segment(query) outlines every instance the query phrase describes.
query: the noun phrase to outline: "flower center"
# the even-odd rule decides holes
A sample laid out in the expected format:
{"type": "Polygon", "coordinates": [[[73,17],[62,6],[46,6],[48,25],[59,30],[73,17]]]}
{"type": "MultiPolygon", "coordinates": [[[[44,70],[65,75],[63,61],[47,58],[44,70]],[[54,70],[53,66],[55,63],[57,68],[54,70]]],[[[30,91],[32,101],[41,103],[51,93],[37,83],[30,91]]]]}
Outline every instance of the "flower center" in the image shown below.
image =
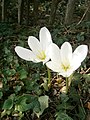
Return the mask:
{"type": "Polygon", "coordinates": [[[38,52],[40,53],[37,55],[37,57],[38,59],[43,60],[46,58],[45,52],[43,50],[38,52]]]}
{"type": "Polygon", "coordinates": [[[62,64],[62,68],[65,72],[66,71],[69,69],[70,69],[70,65],[66,65],[62,64]]]}

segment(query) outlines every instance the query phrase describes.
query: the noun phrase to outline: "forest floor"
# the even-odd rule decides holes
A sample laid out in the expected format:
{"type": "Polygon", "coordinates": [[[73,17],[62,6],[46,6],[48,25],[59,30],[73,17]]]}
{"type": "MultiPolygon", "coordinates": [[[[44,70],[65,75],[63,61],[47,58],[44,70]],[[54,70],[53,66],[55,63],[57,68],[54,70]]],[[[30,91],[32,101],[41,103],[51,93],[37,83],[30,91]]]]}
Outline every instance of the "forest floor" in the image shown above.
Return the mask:
{"type": "Polygon", "coordinates": [[[0,53],[1,51],[0,58],[0,110],[1,108],[0,113],[2,116],[2,111],[6,110],[1,120],[17,120],[21,117],[22,120],[90,120],[90,34],[87,27],[86,23],[82,23],[84,24],[78,26],[74,25],[69,27],[64,27],[66,26],[62,25],[55,24],[55,26],[49,26],[49,28],[46,24],[46,27],[50,30],[53,41],[54,42],[60,47],[62,43],[66,41],[70,42],[74,49],[79,45],[84,44],[88,45],[88,49],[89,49],[87,57],[80,67],[75,73],[73,79],[72,77],[72,82],[68,95],[62,94],[61,90],[65,85],[65,78],[61,76],[57,77],[56,73],[51,72],[52,77],[51,78],[51,87],[49,91],[45,90],[44,87],[46,86],[41,86],[41,84],[45,82],[46,81],[44,81],[47,75],[47,72],[46,67],[41,64],[36,64],[22,60],[16,55],[15,50],[15,46],[19,45],[28,48],[27,42],[28,38],[28,36],[32,36],[32,35],[38,38],[38,34],[40,29],[43,25],[39,26],[26,26],[22,25],[20,26],[16,24],[0,23],[0,53]],[[46,108],[40,117],[39,119],[37,116],[36,111],[38,111],[38,104],[36,107],[37,101],[35,101],[37,96],[43,96],[45,95],[49,96],[49,103],[48,108],[46,108]],[[31,107],[28,111],[25,107],[23,111],[21,107],[20,109],[23,113],[21,115],[19,110],[18,108],[15,112],[16,103],[22,107],[22,104],[28,105],[29,100],[24,95],[27,95],[34,96],[29,99],[35,99],[30,103],[35,107],[31,107]],[[10,98],[11,100],[11,96],[14,96],[13,105],[9,106],[12,108],[8,109],[9,105],[5,106],[5,101],[9,99],[10,98]],[[17,102],[20,98],[22,100],[18,102],[17,102]],[[22,98],[24,96],[24,100],[23,102],[22,98]]]}

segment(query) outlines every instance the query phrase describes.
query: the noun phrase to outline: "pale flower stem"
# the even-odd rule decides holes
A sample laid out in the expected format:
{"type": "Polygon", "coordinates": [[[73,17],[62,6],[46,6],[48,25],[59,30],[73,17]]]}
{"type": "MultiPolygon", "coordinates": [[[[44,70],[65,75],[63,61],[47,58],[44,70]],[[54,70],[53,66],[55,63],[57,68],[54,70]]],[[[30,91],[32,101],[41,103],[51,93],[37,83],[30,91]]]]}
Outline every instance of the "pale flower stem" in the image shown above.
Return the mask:
{"type": "Polygon", "coordinates": [[[72,81],[73,75],[73,74],[67,79],[69,79],[68,84],[68,86],[70,86],[72,81]]]}
{"type": "Polygon", "coordinates": [[[68,92],[68,86],[69,88],[68,81],[68,77],[66,77],[66,95],[68,92]]]}
{"type": "Polygon", "coordinates": [[[57,80],[59,78],[59,74],[57,72],[57,80]]]}
{"type": "Polygon", "coordinates": [[[52,85],[51,84],[51,73],[49,68],[47,66],[48,78],[48,86],[52,85]]]}

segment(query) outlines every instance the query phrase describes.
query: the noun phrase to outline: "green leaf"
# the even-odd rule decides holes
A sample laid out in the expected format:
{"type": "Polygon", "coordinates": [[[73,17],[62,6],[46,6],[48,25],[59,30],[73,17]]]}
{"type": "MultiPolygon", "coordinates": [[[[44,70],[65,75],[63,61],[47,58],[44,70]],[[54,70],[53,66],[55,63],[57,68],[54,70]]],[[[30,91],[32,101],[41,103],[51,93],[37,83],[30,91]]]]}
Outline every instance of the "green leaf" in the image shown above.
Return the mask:
{"type": "Polygon", "coordinates": [[[56,120],[74,120],[70,117],[65,113],[59,113],[55,116],[57,116],[56,120]]]}
{"type": "Polygon", "coordinates": [[[48,98],[49,100],[48,96],[44,95],[46,96],[40,96],[38,99],[38,100],[40,104],[40,111],[38,112],[36,112],[35,108],[34,111],[39,119],[40,114],[41,116],[44,111],[48,106],[48,98]]]}
{"type": "Polygon", "coordinates": [[[27,98],[23,98],[20,103],[21,104],[17,104],[15,107],[17,108],[15,109],[22,112],[28,110],[28,107],[26,103],[27,98]]]}
{"type": "Polygon", "coordinates": [[[16,93],[20,91],[21,90],[21,86],[17,85],[14,90],[16,93]]]}
{"type": "Polygon", "coordinates": [[[75,107],[73,106],[72,106],[68,103],[63,103],[57,106],[58,111],[59,110],[71,110],[75,107]]]}
{"type": "Polygon", "coordinates": [[[61,99],[62,103],[66,103],[69,99],[68,95],[67,95],[64,93],[62,93],[60,97],[61,97],[61,99]]]}
{"type": "Polygon", "coordinates": [[[80,120],[85,120],[86,113],[84,107],[79,106],[79,112],[77,116],[78,116],[80,120]]]}
{"type": "Polygon", "coordinates": [[[15,69],[6,68],[5,71],[8,76],[12,76],[15,75],[16,72],[15,69]]]}
{"type": "Polygon", "coordinates": [[[73,100],[72,101],[77,103],[78,105],[80,102],[80,96],[74,87],[71,87],[70,92],[69,98],[73,100]]]}
{"type": "Polygon", "coordinates": [[[26,70],[22,69],[19,71],[20,77],[21,80],[27,78],[27,74],[28,74],[26,70]]]}
{"type": "Polygon", "coordinates": [[[84,41],[84,34],[82,33],[80,34],[79,34],[76,36],[78,41],[84,41]]]}
{"type": "Polygon", "coordinates": [[[0,92],[0,100],[2,98],[3,94],[3,92],[0,92]]]}
{"type": "Polygon", "coordinates": [[[7,110],[5,109],[11,109],[13,106],[13,100],[12,99],[8,99],[6,100],[5,101],[3,107],[3,109],[7,110]]]}
{"type": "Polygon", "coordinates": [[[15,110],[20,111],[21,112],[26,111],[30,109],[32,109],[32,111],[37,104],[38,100],[34,95],[34,97],[29,95],[24,95],[19,97],[18,96],[17,102],[15,106],[15,110]]]}

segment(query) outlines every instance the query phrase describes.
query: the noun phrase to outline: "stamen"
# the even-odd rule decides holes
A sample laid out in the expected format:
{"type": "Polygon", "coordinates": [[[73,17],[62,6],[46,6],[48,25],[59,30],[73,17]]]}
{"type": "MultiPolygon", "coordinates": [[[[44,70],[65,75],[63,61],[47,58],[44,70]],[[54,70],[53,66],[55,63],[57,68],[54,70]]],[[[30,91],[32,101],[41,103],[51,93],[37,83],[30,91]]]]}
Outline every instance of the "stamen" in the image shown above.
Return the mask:
{"type": "Polygon", "coordinates": [[[62,64],[62,68],[65,72],[66,71],[69,69],[70,69],[70,65],[66,65],[62,64]]]}
{"type": "Polygon", "coordinates": [[[45,60],[46,56],[44,51],[40,51],[38,55],[37,54],[37,58],[41,60],[45,60]]]}

